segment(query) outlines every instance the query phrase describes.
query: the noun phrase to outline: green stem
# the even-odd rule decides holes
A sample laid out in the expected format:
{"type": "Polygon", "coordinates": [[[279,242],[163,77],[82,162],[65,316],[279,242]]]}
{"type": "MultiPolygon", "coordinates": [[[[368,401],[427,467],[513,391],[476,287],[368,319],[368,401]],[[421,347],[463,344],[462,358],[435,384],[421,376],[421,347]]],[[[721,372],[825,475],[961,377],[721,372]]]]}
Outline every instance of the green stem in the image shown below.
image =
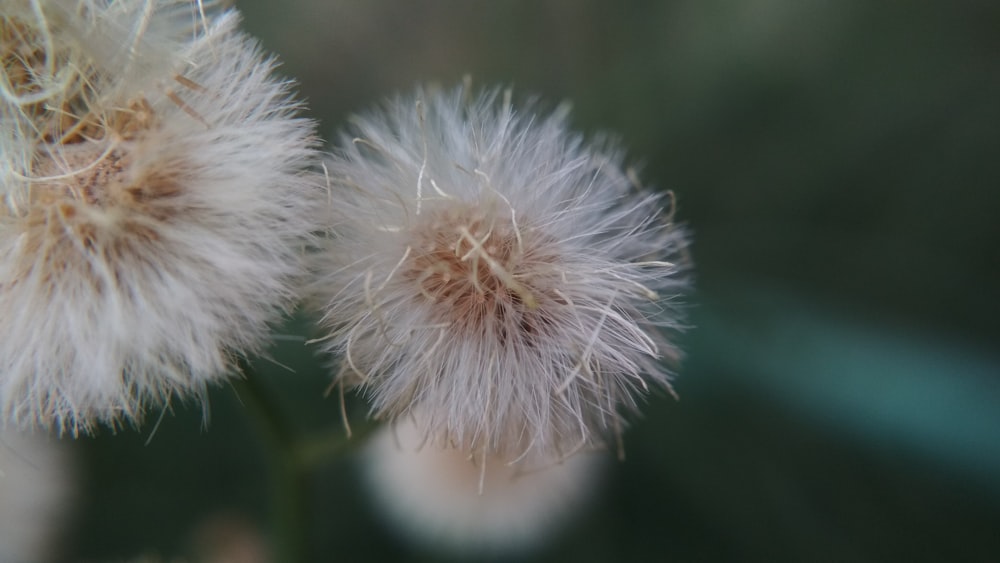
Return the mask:
{"type": "Polygon", "coordinates": [[[352,436],[347,436],[344,430],[339,428],[301,439],[297,443],[295,450],[296,459],[299,466],[308,469],[313,469],[331,462],[365,443],[368,437],[378,425],[367,420],[363,425],[353,427],[353,432],[352,436]]]}
{"type": "Polygon", "coordinates": [[[284,563],[297,563],[306,561],[309,520],[306,496],[309,476],[314,469],[334,460],[362,444],[378,425],[369,420],[354,428],[353,436],[348,436],[344,429],[338,428],[300,439],[289,425],[271,391],[260,379],[249,364],[243,363],[242,370],[244,377],[234,382],[238,395],[250,412],[267,444],[274,483],[272,490],[272,520],[275,560],[284,563]]]}
{"type": "Polygon", "coordinates": [[[279,406],[249,367],[244,365],[244,377],[235,383],[238,394],[247,408],[251,410],[268,445],[274,484],[272,488],[272,520],[276,561],[291,563],[305,562],[307,515],[305,496],[306,477],[299,464],[294,434],[282,416],[279,406]]]}

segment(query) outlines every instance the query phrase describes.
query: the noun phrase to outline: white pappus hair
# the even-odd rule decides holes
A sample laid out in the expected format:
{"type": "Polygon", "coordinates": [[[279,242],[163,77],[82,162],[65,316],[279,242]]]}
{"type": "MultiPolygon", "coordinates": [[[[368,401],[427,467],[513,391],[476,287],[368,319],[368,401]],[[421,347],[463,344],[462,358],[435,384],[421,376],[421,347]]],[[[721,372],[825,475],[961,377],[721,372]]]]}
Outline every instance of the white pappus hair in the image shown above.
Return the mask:
{"type": "Polygon", "coordinates": [[[330,329],[323,346],[341,359],[337,383],[359,387],[370,397],[376,418],[398,419],[420,409],[419,427],[436,443],[509,459],[562,457],[584,448],[603,445],[623,428],[623,411],[636,407],[636,396],[654,387],[669,388],[666,362],[678,359],[679,351],[661,335],[662,329],[679,329],[678,297],[687,284],[682,271],[685,236],[671,221],[672,199],[638,187],[622,164],[622,151],[606,139],[589,142],[568,128],[566,111],[545,112],[533,101],[514,109],[508,92],[493,90],[478,94],[462,87],[448,92],[425,88],[357,118],[326,165],[332,186],[330,207],[333,235],[326,250],[316,257],[315,292],[324,311],[321,323],[330,329]]]}
{"type": "Polygon", "coordinates": [[[237,356],[259,352],[268,341],[269,329],[291,306],[302,269],[302,249],[315,229],[310,210],[323,198],[321,177],[309,170],[316,156],[313,124],[298,115],[299,106],[287,82],[274,78],[274,60],[264,57],[254,41],[237,30],[238,14],[197,1],[14,0],[0,19],[0,54],[3,58],[0,177],[0,409],[3,422],[78,433],[92,430],[97,422],[138,421],[149,408],[163,406],[175,396],[201,398],[208,385],[232,373],[237,356]]]}

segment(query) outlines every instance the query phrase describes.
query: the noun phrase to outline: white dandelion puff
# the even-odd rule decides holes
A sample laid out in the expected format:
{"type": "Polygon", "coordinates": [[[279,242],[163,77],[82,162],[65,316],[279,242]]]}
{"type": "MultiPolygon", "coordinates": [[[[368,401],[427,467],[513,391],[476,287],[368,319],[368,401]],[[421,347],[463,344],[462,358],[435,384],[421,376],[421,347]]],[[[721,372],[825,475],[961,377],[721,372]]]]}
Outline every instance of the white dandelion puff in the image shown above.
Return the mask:
{"type": "Polygon", "coordinates": [[[622,165],[622,152],[609,141],[588,142],[568,129],[565,110],[545,115],[534,102],[515,110],[508,95],[494,91],[475,96],[462,88],[448,93],[423,90],[358,119],[326,166],[332,185],[330,210],[335,232],[326,251],[317,256],[316,292],[324,308],[325,348],[342,359],[338,383],[362,388],[370,397],[377,418],[400,419],[421,408],[421,430],[467,451],[480,451],[512,460],[564,456],[603,444],[622,430],[623,411],[636,407],[636,397],[656,387],[669,389],[668,364],[680,355],[661,330],[680,328],[676,299],[686,286],[681,261],[686,238],[670,219],[671,200],[638,187],[622,165]]]}
{"type": "Polygon", "coordinates": [[[393,528],[414,541],[439,549],[443,547],[467,555],[476,553],[523,552],[537,547],[570,521],[591,497],[600,479],[604,457],[594,453],[578,455],[560,462],[530,469],[490,455],[481,458],[446,444],[426,440],[414,419],[407,419],[394,426],[385,426],[368,442],[362,461],[362,471],[377,508],[393,528]]]}
{"type": "Polygon", "coordinates": [[[0,412],[7,423],[88,432],[99,422],[136,421],[149,407],[165,405],[173,396],[200,397],[208,386],[232,371],[235,357],[260,351],[267,341],[269,323],[279,320],[292,303],[301,268],[301,249],[314,229],[308,214],[324,196],[320,180],[309,171],[315,156],[312,123],[298,116],[299,105],[252,39],[237,31],[238,14],[195,1],[4,1],[12,6],[0,16],[0,55],[3,61],[0,191],[0,412]]]}

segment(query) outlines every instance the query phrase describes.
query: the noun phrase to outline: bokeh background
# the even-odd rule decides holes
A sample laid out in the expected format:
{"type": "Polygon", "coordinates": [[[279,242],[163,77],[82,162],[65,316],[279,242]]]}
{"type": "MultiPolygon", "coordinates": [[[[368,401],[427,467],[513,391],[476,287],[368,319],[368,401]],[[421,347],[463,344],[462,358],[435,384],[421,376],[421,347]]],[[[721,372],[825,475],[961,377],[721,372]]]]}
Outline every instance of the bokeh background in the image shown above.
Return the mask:
{"type": "MultiPolygon", "coordinates": [[[[681,400],[654,396],[626,435],[627,461],[613,464],[592,504],[541,550],[524,557],[540,561],[1000,561],[1000,83],[1000,4],[992,1],[746,0],[515,1],[373,0],[242,0],[246,29],[283,60],[282,72],[294,78],[328,139],[351,114],[424,81],[452,86],[468,73],[478,85],[511,84],[516,94],[574,103],[573,123],[582,131],[619,134],[650,185],[677,193],[678,215],[694,233],[697,291],[689,298],[691,331],[683,337],[688,354],[676,386],[681,400]]],[[[282,491],[274,489],[275,446],[232,388],[214,390],[207,430],[199,408],[177,405],[157,423],[72,444],[80,460],[80,493],[61,547],[63,561],[120,561],[145,553],[167,561],[208,551],[220,538],[267,533],[282,491]]],[[[305,476],[307,517],[300,522],[310,561],[438,561],[445,555],[404,542],[378,519],[349,452],[305,476]]],[[[312,337],[307,320],[297,319],[278,331],[287,337],[253,367],[284,414],[285,431],[301,435],[341,434],[337,399],[321,397],[329,382],[322,363],[300,337],[312,337]]],[[[359,420],[364,406],[350,402],[359,420]]]]}

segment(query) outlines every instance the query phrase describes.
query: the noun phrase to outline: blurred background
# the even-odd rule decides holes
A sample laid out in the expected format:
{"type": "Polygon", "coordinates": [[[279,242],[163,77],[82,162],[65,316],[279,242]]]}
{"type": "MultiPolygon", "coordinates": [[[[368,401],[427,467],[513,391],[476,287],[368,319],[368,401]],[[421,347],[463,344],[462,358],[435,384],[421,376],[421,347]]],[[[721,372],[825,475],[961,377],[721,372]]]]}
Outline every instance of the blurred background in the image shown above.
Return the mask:
{"type": "MultiPolygon", "coordinates": [[[[619,134],[647,184],[677,193],[678,217],[692,229],[697,291],[690,299],[690,330],[683,338],[687,356],[676,385],[681,400],[654,396],[625,436],[627,460],[612,465],[592,503],[547,544],[523,559],[542,561],[983,561],[1000,559],[1000,121],[1000,4],[991,1],[649,0],[444,1],[244,0],[245,29],[283,60],[282,73],[294,78],[327,139],[353,114],[422,81],[453,85],[468,73],[478,85],[511,84],[518,95],[573,102],[573,125],[586,132],[619,134]]],[[[59,561],[123,561],[144,553],[166,561],[203,554],[269,532],[274,508],[283,501],[274,488],[274,445],[232,388],[214,390],[207,430],[200,409],[178,405],[157,424],[71,443],[79,462],[77,503],[60,544],[59,561]]],[[[373,510],[350,452],[303,477],[306,518],[300,523],[310,561],[437,561],[445,555],[408,544],[391,531],[373,510]]],[[[286,432],[343,435],[336,397],[322,399],[329,377],[299,336],[314,336],[303,318],[278,331],[289,336],[253,367],[285,414],[286,432]]],[[[361,421],[365,407],[353,399],[348,406],[361,421]]]]}

